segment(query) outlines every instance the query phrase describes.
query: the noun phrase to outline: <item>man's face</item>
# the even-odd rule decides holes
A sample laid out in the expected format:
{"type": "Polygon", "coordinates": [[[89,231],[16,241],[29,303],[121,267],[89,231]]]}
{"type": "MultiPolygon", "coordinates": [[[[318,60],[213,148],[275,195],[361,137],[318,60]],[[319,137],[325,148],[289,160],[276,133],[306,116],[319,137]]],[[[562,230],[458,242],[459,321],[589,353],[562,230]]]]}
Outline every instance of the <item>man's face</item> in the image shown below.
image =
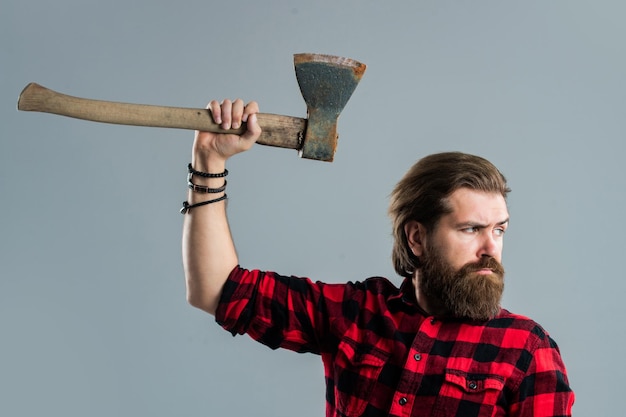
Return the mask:
{"type": "Polygon", "coordinates": [[[417,274],[418,300],[427,306],[430,313],[445,314],[482,320],[492,317],[497,313],[503,289],[503,281],[504,271],[500,263],[502,258],[503,236],[508,224],[508,212],[504,198],[499,194],[474,191],[466,188],[460,188],[449,197],[449,202],[452,212],[441,217],[434,230],[427,234],[418,222],[414,227],[412,237],[407,233],[411,247],[415,255],[419,257],[422,265],[417,274]]]}

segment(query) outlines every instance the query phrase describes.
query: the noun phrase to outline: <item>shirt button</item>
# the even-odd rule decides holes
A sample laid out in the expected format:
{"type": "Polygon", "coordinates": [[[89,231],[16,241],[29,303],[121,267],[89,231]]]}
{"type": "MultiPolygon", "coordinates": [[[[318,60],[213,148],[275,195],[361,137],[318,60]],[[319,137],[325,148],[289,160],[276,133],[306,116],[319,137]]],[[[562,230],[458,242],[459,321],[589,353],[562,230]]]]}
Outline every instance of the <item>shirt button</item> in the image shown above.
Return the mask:
{"type": "Polygon", "coordinates": [[[399,399],[399,404],[402,406],[406,405],[408,401],[409,400],[405,397],[403,397],[399,399]]]}
{"type": "Polygon", "coordinates": [[[468,387],[472,390],[476,390],[478,387],[478,385],[476,381],[470,381],[468,385],[468,387]]]}
{"type": "Polygon", "coordinates": [[[422,359],[421,354],[417,353],[414,356],[415,361],[420,361],[422,359]]]}
{"type": "Polygon", "coordinates": [[[430,321],[432,325],[436,324],[436,321],[438,321],[434,318],[433,317],[430,321]]]}

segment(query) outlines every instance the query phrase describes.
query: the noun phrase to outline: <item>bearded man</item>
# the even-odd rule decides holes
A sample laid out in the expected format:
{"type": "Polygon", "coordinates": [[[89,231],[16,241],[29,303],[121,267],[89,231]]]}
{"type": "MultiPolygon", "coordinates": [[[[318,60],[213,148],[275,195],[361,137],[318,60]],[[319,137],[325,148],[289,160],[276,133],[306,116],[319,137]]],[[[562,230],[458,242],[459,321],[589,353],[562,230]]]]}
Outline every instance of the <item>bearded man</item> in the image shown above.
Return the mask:
{"type": "Polygon", "coordinates": [[[196,132],[188,178],[190,193],[184,205],[183,258],[190,304],[216,316],[216,321],[233,334],[246,334],[270,347],[319,354],[324,364],[326,384],[326,416],[492,417],[497,416],[540,417],[570,417],[574,398],[557,344],[541,326],[529,319],[500,308],[505,275],[501,262],[504,235],[509,223],[506,199],[509,189],[502,173],[485,158],[457,152],[434,154],[417,161],[393,190],[389,211],[394,233],[393,261],[396,272],[405,279],[399,288],[383,277],[373,277],[357,283],[329,284],[267,271],[243,269],[239,264],[226,217],[225,193],[228,158],[251,147],[262,131],[256,122],[257,103],[211,101],[209,107],[216,122],[226,130],[247,121],[247,130],[241,135],[196,132]]]}

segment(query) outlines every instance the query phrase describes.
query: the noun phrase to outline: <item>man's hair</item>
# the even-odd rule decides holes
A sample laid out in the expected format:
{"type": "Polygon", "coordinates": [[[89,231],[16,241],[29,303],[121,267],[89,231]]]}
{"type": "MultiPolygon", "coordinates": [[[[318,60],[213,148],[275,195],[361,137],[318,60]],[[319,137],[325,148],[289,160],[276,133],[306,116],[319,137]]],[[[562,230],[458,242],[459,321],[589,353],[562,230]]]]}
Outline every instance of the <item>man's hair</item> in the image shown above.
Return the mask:
{"type": "Polygon", "coordinates": [[[492,163],[482,157],[458,152],[444,152],[424,157],[414,164],[396,186],[391,195],[389,213],[392,223],[394,240],[392,259],[396,272],[403,277],[410,277],[421,264],[409,247],[404,228],[407,222],[416,221],[422,224],[428,233],[432,232],[442,215],[451,213],[448,198],[456,189],[465,188],[480,191],[500,194],[506,199],[509,189],[504,176],[492,163]]]}

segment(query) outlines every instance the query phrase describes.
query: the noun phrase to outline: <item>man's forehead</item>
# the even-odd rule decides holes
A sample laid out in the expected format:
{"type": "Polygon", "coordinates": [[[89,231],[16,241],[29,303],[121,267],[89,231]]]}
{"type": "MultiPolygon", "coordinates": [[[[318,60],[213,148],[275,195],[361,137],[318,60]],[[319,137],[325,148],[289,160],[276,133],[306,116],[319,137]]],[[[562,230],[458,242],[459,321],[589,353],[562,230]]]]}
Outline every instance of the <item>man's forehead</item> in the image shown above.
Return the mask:
{"type": "Polygon", "coordinates": [[[448,216],[458,221],[478,222],[483,223],[500,223],[505,221],[509,218],[508,210],[505,198],[500,193],[479,191],[466,188],[460,188],[452,193],[448,198],[448,204],[451,211],[448,216]]]}

